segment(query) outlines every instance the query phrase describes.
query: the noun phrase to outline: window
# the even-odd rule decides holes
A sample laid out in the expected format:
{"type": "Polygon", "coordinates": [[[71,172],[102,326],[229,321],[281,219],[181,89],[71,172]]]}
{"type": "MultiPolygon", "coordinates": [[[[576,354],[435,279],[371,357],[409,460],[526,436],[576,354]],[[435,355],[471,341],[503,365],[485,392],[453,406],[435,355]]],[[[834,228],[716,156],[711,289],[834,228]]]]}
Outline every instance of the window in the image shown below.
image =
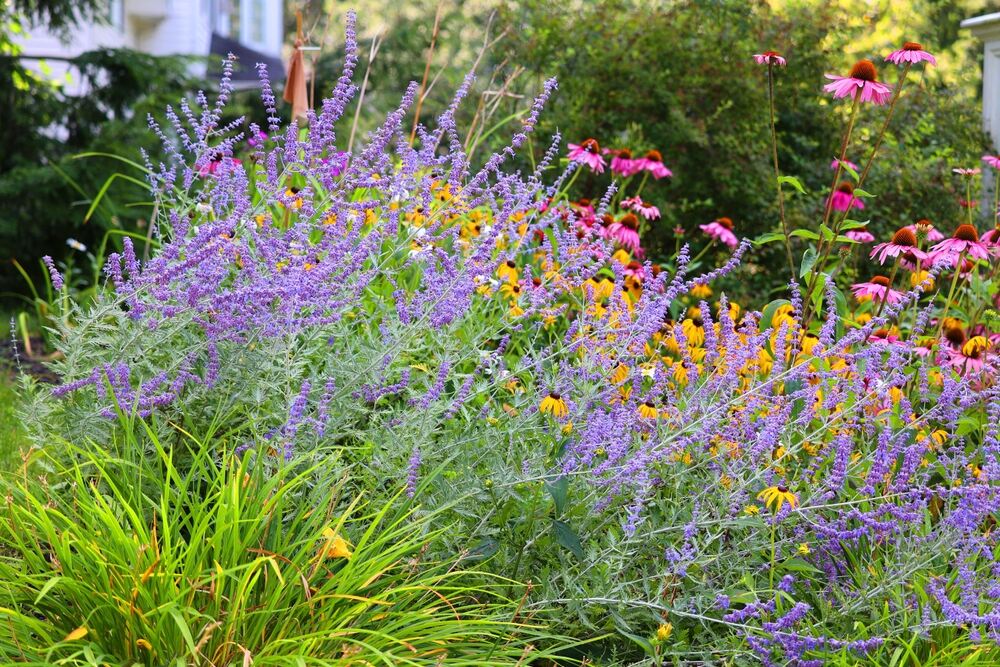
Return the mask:
{"type": "Polygon", "coordinates": [[[249,18],[249,23],[250,33],[249,38],[251,42],[258,45],[264,43],[264,27],[265,13],[264,0],[251,0],[252,8],[249,18]]]}
{"type": "Polygon", "coordinates": [[[110,0],[108,7],[108,20],[110,25],[120,32],[124,32],[125,25],[124,6],[124,0],[110,0]]]}

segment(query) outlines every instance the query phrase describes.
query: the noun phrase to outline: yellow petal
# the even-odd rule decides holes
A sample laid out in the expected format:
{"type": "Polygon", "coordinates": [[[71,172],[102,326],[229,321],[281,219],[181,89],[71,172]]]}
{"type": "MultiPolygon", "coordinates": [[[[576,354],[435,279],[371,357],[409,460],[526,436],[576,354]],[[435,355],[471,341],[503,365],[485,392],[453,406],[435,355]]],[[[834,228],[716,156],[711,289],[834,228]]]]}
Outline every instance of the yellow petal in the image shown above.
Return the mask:
{"type": "Polygon", "coordinates": [[[150,642],[145,639],[141,638],[136,641],[136,646],[143,649],[148,651],[152,650],[152,646],[150,642]]]}
{"type": "Polygon", "coordinates": [[[87,635],[89,631],[85,626],[81,626],[67,634],[63,641],[73,641],[81,639],[87,635]]]}

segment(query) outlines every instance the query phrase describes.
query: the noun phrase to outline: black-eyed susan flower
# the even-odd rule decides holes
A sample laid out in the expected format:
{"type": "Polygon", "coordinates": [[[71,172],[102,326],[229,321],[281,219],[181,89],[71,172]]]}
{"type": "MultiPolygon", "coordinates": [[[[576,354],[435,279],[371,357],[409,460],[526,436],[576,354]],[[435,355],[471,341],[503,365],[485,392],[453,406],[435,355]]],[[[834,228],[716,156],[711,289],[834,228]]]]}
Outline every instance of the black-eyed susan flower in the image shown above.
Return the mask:
{"type": "Polygon", "coordinates": [[[505,262],[501,263],[496,272],[499,279],[510,283],[514,283],[518,282],[519,274],[517,264],[512,260],[506,260],[505,262]]]}
{"type": "Polygon", "coordinates": [[[767,487],[757,495],[757,499],[763,501],[768,508],[773,508],[773,511],[778,512],[785,503],[789,503],[790,507],[795,508],[798,504],[798,497],[785,486],[781,485],[767,487]]]}
{"type": "Polygon", "coordinates": [[[629,367],[622,363],[618,363],[609,379],[612,384],[618,385],[625,381],[629,375],[629,367]]]}
{"type": "Polygon", "coordinates": [[[568,416],[568,407],[565,401],[559,393],[554,392],[550,392],[541,402],[539,406],[539,412],[543,414],[551,414],[557,418],[562,418],[568,416]]]}
{"type": "Polygon", "coordinates": [[[656,636],[657,640],[661,641],[667,641],[670,637],[672,633],[672,624],[668,622],[659,625],[657,629],[656,636]]]}
{"type": "Polygon", "coordinates": [[[694,298],[701,299],[706,299],[712,296],[713,292],[710,286],[706,284],[697,284],[692,288],[690,293],[694,298]]]}
{"type": "Polygon", "coordinates": [[[659,417],[659,412],[655,405],[650,401],[646,401],[639,405],[638,410],[640,417],[647,419],[655,419],[659,417]]]}

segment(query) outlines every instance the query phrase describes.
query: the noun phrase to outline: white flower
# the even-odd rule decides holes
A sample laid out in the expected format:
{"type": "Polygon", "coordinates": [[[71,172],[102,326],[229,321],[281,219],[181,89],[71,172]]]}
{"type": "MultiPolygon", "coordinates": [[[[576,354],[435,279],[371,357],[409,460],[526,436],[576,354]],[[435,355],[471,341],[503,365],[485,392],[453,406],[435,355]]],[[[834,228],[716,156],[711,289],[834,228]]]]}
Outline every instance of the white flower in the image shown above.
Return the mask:
{"type": "Polygon", "coordinates": [[[84,244],[73,238],[68,238],[65,243],[71,248],[80,252],[84,252],[88,249],[84,244]]]}

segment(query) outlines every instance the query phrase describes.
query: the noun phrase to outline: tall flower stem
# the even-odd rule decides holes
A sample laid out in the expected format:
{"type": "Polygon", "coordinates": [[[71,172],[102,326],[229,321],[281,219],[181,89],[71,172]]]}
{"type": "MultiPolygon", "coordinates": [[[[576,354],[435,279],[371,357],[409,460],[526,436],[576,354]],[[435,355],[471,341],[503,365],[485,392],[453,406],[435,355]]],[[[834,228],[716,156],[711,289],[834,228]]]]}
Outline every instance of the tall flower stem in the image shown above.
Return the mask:
{"type": "Polygon", "coordinates": [[[649,175],[650,171],[644,171],[643,177],[633,197],[639,197],[643,189],[647,182],[649,175]]]}
{"type": "Polygon", "coordinates": [[[964,253],[960,253],[957,258],[952,282],[949,291],[945,306],[939,319],[937,336],[939,339],[943,329],[944,321],[948,315],[960,275],[963,262],[964,253]]]}
{"type": "Polygon", "coordinates": [[[1000,170],[993,170],[993,189],[994,193],[992,215],[992,224],[996,227],[1000,226],[1000,210],[997,209],[1000,207],[1000,170]]]}
{"type": "Polygon", "coordinates": [[[970,226],[974,226],[973,218],[971,194],[972,187],[971,186],[972,176],[968,174],[965,178],[966,182],[966,206],[968,223],[970,226]]]}
{"type": "Polygon", "coordinates": [[[707,245],[688,263],[691,265],[695,265],[699,259],[701,259],[715,244],[715,239],[711,239],[713,240],[707,245]]]}
{"type": "Polygon", "coordinates": [[[774,577],[776,554],[775,537],[777,519],[775,515],[772,519],[770,539],[770,544],[771,548],[770,553],[769,584],[769,589],[774,590],[774,577]]]}
{"type": "Polygon", "coordinates": [[[774,65],[769,59],[768,66],[768,83],[770,126],[772,146],[772,155],[776,181],[779,213],[784,239],[785,247],[791,278],[795,279],[795,269],[788,226],[785,213],[783,193],[778,158],[775,113],[774,82],[773,72],[774,65]]]}
{"type": "MultiPolygon", "coordinates": [[[[893,93],[885,119],[877,136],[867,160],[859,176],[856,188],[862,188],[884,139],[895,110],[902,89],[912,64],[907,63],[901,73],[893,93]]],[[[848,206],[833,228],[833,237],[826,246],[821,258],[817,261],[810,275],[806,292],[807,297],[804,307],[803,328],[806,332],[812,316],[811,307],[812,300],[811,295],[820,272],[828,259],[843,224],[850,212],[852,207],[848,206]]],[[[852,129],[860,95],[855,97],[851,121],[848,128],[848,133],[852,129]]],[[[831,197],[827,204],[826,214],[824,218],[824,224],[828,223],[830,213],[832,209],[832,189],[831,197]]],[[[842,148],[840,160],[844,160],[846,156],[846,149],[850,134],[846,134],[842,148]]],[[[838,162],[833,188],[836,188],[843,166],[838,162]]],[[[820,246],[824,244],[821,239],[820,246]]]]}
{"type": "Polygon", "coordinates": [[[889,277],[889,284],[886,290],[886,292],[877,309],[875,316],[877,318],[880,316],[884,308],[894,284],[894,281],[898,271],[899,265],[898,259],[894,264],[893,269],[889,277]]]}

